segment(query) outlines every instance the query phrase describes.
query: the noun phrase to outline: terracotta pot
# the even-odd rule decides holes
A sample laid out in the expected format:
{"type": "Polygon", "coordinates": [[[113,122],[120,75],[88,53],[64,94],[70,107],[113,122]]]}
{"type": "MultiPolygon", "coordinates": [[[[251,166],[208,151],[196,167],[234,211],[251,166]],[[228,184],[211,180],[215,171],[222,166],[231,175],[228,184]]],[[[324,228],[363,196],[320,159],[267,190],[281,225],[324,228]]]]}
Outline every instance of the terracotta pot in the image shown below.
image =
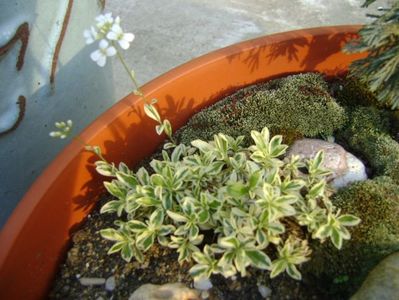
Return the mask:
{"type": "MultiPolygon", "coordinates": [[[[343,75],[347,70],[348,64],[363,55],[347,55],[340,51],[344,43],[355,36],[360,26],[338,26],[294,31],[267,36],[244,42],[210,53],[185,64],[161,76],[145,85],[142,89],[150,99],[157,98],[161,115],[171,121],[175,129],[184,124],[191,115],[210,104],[242,87],[262,81],[294,73],[314,71],[321,72],[329,76],[343,75]]],[[[58,266],[64,255],[71,235],[90,211],[103,190],[101,176],[97,175],[93,167],[95,157],[90,153],[83,151],[80,143],[74,140],[48,167],[32,186],[20,203],[1,232],[0,241],[0,299],[39,299],[45,297],[58,266]]],[[[121,161],[133,165],[155,150],[163,138],[156,135],[154,129],[155,123],[143,114],[143,102],[135,95],[128,95],[101,116],[81,134],[81,138],[89,144],[101,146],[107,160],[117,163],[121,161]]]]}

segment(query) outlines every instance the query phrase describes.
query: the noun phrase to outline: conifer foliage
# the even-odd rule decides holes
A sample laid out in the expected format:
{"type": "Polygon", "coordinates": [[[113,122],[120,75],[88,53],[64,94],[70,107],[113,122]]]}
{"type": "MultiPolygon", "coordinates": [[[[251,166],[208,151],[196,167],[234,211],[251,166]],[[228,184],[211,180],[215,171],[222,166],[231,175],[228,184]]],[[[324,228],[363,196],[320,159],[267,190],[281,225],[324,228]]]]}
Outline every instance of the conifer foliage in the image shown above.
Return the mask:
{"type": "MultiPolygon", "coordinates": [[[[393,109],[399,109],[399,1],[396,0],[389,9],[381,9],[382,15],[372,15],[375,19],[372,23],[365,25],[359,32],[359,39],[351,42],[344,48],[350,53],[368,51],[368,57],[355,61],[350,67],[352,75],[360,78],[361,81],[369,86],[370,90],[376,94],[377,98],[380,102],[389,106],[393,109]]],[[[366,7],[377,0],[367,0],[362,7],[366,7]]]]}

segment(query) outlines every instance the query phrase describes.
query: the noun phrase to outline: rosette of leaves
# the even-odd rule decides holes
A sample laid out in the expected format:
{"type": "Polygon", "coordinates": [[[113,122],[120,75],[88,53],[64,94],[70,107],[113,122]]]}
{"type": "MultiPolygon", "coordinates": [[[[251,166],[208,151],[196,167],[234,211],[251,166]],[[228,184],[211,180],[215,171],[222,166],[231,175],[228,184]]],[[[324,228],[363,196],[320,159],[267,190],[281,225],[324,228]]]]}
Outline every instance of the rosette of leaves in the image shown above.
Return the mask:
{"type": "Polygon", "coordinates": [[[195,278],[208,277],[215,273],[227,277],[238,274],[245,277],[248,266],[271,271],[271,278],[283,272],[296,279],[302,278],[298,266],[309,259],[311,252],[306,238],[311,237],[322,241],[331,240],[335,247],[340,248],[343,240],[351,238],[347,226],[354,226],[360,221],[357,217],[337,211],[329,199],[330,191],[326,181],[329,171],[322,167],[323,153],[319,152],[314,159],[303,161],[296,156],[283,158],[287,147],[282,142],[282,136],[271,137],[268,129],[264,128],[261,132],[251,131],[254,146],[242,147],[243,137],[234,138],[220,133],[210,142],[195,140],[188,146],[181,144],[169,152],[162,151],[162,160],[152,160],[149,171],[142,167],[135,173],[122,163],[117,167],[103,159],[95,163],[98,173],[114,178],[104,185],[113,198],[101,208],[101,213],[115,213],[117,228],[107,228],[100,231],[103,237],[114,242],[108,253],[120,252],[123,259],[130,261],[134,256],[139,262],[154,243],[174,249],[179,253],[178,260],[181,264],[186,261],[193,264],[190,273],[195,278]]]}
{"type": "MultiPolygon", "coordinates": [[[[359,32],[359,38],[349,43],[344,49],[349,52],[368,52],[367,57],[353,62],[350,68],[352,74],[369,87],[370,91],[374,92],[381,103],[388,105],[395,109],[399,109],[399,95],[398,91],[399,83],[399,1],[392,4],[391,9],[382,9],[383,13],[380,15],[372,15],[375,19],[372,23],[365,25],[359,32]]],[[[363,5],[364,8],[376,1],[374,0],[367,0],[363,5]]]]}

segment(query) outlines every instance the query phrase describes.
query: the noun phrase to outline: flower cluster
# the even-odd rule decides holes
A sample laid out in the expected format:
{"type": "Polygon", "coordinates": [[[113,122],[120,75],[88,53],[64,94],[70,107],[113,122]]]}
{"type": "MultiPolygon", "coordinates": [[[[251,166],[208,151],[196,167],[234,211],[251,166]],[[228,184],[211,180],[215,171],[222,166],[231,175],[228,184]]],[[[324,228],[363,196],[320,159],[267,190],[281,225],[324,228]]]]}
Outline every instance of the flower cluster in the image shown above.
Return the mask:
{"type": "Polygon", "coordinates": [[[49,133],[50,136],[56,138],[65,139],[71,132],[71,131],[73,124],[72,120],[69,120],[65,122],[55,122],[55,126],[61,130],[55,131],[53,131],[49,133]]]}
{"type": "Polygon", "coordinates": [[[83,34],[85,38],[87,44],[91,44],[97,40],[99,40],[99,49],[91,53],[90,57],[94,61],[100,66],[103,67],[106,63],[107,57],[114,56],[117,52],[116,44],[118,44],[121,48],[125,50],[129,48],[131,43],[134,39],[134,34],[130,33],[125,33],[122,29],[120,25],[120,17],[113,18],[111,13],[106,14],[97,16],[95,20],[96,20],[96,25],[87,30],[85,30],[83,34]]]}

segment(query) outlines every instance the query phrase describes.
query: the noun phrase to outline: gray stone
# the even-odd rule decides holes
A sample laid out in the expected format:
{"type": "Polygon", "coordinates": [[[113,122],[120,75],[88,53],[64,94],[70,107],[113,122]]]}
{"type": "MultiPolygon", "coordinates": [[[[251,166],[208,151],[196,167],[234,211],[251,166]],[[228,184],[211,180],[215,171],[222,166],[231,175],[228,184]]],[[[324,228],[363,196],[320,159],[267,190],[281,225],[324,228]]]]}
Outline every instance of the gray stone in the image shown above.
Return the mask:
{"type": "Polygon", "coordinates": [[[198,290],[207,290],[211,289],[213,285],[212,284],[209,278],[201,278],[203,279],[194,280],[194,288],[198,290]]]}
{"type": "Polygon", "coordinates": [[[372,300],[376,299],[381,300],[394,300],[399,298],[399,252],[390,255],[378,264],[369,274],[359,290],[351,298],[351,300],[372,300]]]}
{"type": "Polygon", "coordinates": [[[180,283],[169,283],[163,285],[145,284],[139,287],[129,298],[129,300],[200,300],[200,297],[198,291],[188,288],[184,285],[180,283]]]}
{"type": "Polygon", "coordinates": [[[201,296],[202,299],[208,299],[209,297],[210,296],[208,291],[207,290],[203,290],[205,291],[202,291],[200,296],[201,296]]]}
{"type": "Polygon", "coordinates": [[[105,283],[105,289],[108,291],[113,291],[115,289],[116,285],[116,283],[115,276],[112,276],[108,278],[105,283]]]}
{"type": "Polygon", "coordinates": [[[259,293],[260,293],[263,298],[266,298],[271,296],[272,290],[268,287],[263,285],[259,285],[258,288],[259,293]]]}
{"type": "Polygon", "coordinates": [[[104,284],[106,280],[103,278],[97,278],[83,277],[79,279],[80,283],[85,286],[100,285],[104,284]]]}
{"type": "Polygon", "coordinates": [[[336,188],[341,188],[353,182],[366,180],[367,176],[364,164],[352,154],[348,152],[341,146],[335,143],[331,143],[323,140],[305,138],[297,141],[292,145],[288,151],[286,156],[297,155],[305,159],[314,158],[317,152],[321,150],[324,151],[324,158],[323,167],[330,169],[332,173],[327,179],[332,186],[336,188]]]}

